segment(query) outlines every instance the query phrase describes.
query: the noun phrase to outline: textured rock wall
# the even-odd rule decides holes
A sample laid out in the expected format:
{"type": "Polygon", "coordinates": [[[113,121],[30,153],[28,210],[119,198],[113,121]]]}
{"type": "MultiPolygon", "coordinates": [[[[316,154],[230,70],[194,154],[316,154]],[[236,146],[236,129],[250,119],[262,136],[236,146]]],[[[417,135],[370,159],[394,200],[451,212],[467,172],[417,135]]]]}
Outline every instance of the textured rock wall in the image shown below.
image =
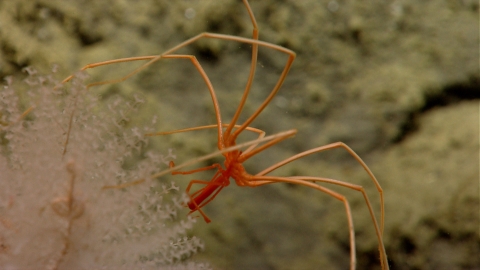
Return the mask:
{"type": "MultiPolygon", "coordinates": [[[[478,254],[480,239],[478,230],[479,188],[479,106],[478,1],[317,1],[252,1],[251,5],[260,28],[260,39],[289,48],[298,53],[290,73],[278,95],[252,125],[270,134],[292,128],[300,130],[297,136],[269,150],[245,166],[253,173],[295,153],[336,141],[343,141],[359,153],[372,168],[384,189],[386,204],[385,245],[393,269],[471,269],[480,265],[478,254]]],[[[23,66],[32,65],[38,68],[49,68],[52,62],[59,64],[66,75],[89,63],[124,57],[157,54],[203,31],[250,37],[252,27],[244,6],[238,1],[90,1],[18,0],[0,2],[0,75],[17,74],[23,66]]],[[[328,269],[346,269],[348,262],[348,237],[345,214],[341,204],[325,195],[308,189],[280,184],[254,189],[241,189],[232,184],[204,209],[213,221],[196,232],[207,242],[204,257],[220,268],[235,269],[314,269],[323,266],[328,269]]],[[[157,115],[162,131],[214,123],[213,107],[204,83],[191,64],[183,60],[164,60],[122,83],[96,89],[106,100],[112,92],[128,96],[139,92],[150,100],[150,112],[157,115]]],[[[247,45],[205,38],[180,52],[196,55],[212,81],[217,93],[225,123],[233,115],[247,80],[250,61],[250,49],[247,45]]],[[[378,195],[368,177],[354,160],[340,150],[333,150],[288,165],[278,174],[323,176],[363,185],[378,210],[378,195]]],[[[361,194],[339,188],[349,199],[353,210],[360,270],[379,268],[374,230],[361,194]]],[[[261,48],[254,85],[240,122],[250,115],[274,86],[286,59],[281,53],[261,48]]],[[[216,143],[214,132],[202,131],[159,139],[167,146],[175,148],[179,159],[185,160],[214,151],[216,143]]],[[[92,81],[122,77],[141,63],[129,63],[91,70],[92,81]]],[[[196,177],[208,179],[212,175],[207,174],[196,177]]],[[[138,117],[151,119],[151,115],[138,117]]]]}

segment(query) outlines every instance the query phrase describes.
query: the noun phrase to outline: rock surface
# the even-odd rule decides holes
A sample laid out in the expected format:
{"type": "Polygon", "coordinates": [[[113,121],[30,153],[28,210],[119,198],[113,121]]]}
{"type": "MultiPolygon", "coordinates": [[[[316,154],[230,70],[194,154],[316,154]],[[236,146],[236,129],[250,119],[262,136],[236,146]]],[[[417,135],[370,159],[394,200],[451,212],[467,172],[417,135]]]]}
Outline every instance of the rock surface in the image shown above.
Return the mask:
{"type": "MultiPolygon", "coordinates": [[[[298,54],[289,75],[277,96],[252,125],[271,134],[293,128],[300,130],[297,136],[266,151],[245,165],[253,173],[296,153],[318,146],[338,141],[346,142],[370,165],[384,189],[386,206],[385,229],[385,244],[392,269],[477,269],[480,264],[478,256],[480,241],[479,230],[479,103],[480,99],[478,1],[369,1],[367,5],[361,1],[252,1],[251,5],[260,29],[260,39],[292,49],[298,54]]],[[[27,65],[47,69],[54,63],[59,64],[65,76],[89,63],[125,57],[158,54],[204,31],[251,37],[252,26],[244,6],[238,1],[116,1],[95,1],[18,0],[0,2],[0,76],[16,74],[27,65]]],[[[315,191],[290,185],[277,184],[255,189],[239,189],[232,183],[205,210],[213,224],[197,226],[198,233],[207,243],[203,258],[222,269],[347,269],[349,244],[345,213],[341,203],[315,191]]],[[[169,130],[215,123],[213,107],[203,80],[188,60],[168,59],[155,64],[125,82],[95,89],[106,99],[116,92],[128,97],[138,92],[150,100],[149,115],[140,115],[136,121],[150,121],[153,114],[158,116],[159,130],[169,130]]],[[[196,55],[215,87],[225,124],[229,122],[237,106],[248,77],[251,54],[249,45],[213,39],[203,39],[178,52],[196,55]]],[[[379,218],[378,193],[361,167],[347,154],[339,150],[332,150],[288,165],[278,171],[278,176],[305,175],[329,177],[364,186],[379,218]]],[[[332,187],[347,196],[352,207],[355,226],[359,269],[379,269],[377,241],[363,198],[358,192],[332,187]]],[[[259,53],[256,77],[240,123],[255,110],[273,87],[287,59],[283,54],[263,47],[259,53]]],[[[163,147],[175,147],[180,162],[209,153],[217,146],[214,131],[200,131],[161,138],[163,147]]],[[[90,72],[92,81],[120,78],[141,64],[126,63],[94,69],[90,72]]],[[[204,174],[195,179],[209,179],[212,175],[204,174]]],[[[254,138],[245,135],[240,141],[254,138]]],[[[185,182],[193,178],[186,175],[185,182]]]]}

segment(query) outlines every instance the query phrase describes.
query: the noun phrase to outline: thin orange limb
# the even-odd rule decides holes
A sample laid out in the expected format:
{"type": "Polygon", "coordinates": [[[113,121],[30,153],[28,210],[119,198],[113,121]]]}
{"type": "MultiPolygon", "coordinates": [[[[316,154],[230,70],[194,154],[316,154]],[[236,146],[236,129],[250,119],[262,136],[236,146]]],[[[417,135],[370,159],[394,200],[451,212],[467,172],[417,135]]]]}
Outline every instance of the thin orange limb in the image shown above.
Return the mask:
{"type": "MultiPolygon", "coordinates": [[[[213,169],[222,169],[221,165],[217,163],[215,163],[209,166],[198,168],[193,170],[185,171],[174,171],[173,170],[172,175],[179,175],[177,174],[186,175],[191,174],[203,171],[205,171],[213,169]]],[[[174,167],[174,164],[172,160],[171,162],[169,163],[173,165],[172,168],[174,167]]]]}
{"type": "MultiPolygon", "coordinates": [[[[315,184],[311,182],[307,181],[307,178],[301,177],[282,177],[260,176],[255,175],[249,179],[248,184],[252,187],[274,183],[282,182],[287,183],[305,186],[318,190],[331,196],[343,202],[347,216],[349,230],[350,252],[350,269],[353,270],[356,268],[356,259],[355,238],[353,220],[351,210],[348,201],[346,197],[334,191],[324,187],[315,184]]],[[[323,178],[317,178],[316,182],[321,180],[323,178]]]]}
{"type": "MultiPolygon", "coordinates": [[[[384,269],[384,264],[387,263],[387,258],[385,249],[383,241],[383,223],[382,223],[380,229],[374,215],[372,207],[368,196],[365,190],[362,186],[349,183],[333,179],[323,178],[319,177],[293,176],[295,177],[288,177],[292,179],[297,179],[316,182],[320,182],[338,185],[342,186],[361,192],[367,205],[369,212],[373,222],[378,241],[378,247],[381,258],[380,259],[382,265],[382,269],[384,269]]],[[[384,217],[384,213],[382,211],[381,216],[381,222],[383,222],[384,217]]],[[[383,211],[383,203],[381,207],[383,211]]]]}
{"type": "MultiPolygon", "coordinates": [[[[213,124],[215,125],[210,125],[200,126],[171,131],[151,133],[145,134],[146,137],[153,136],[169,135],[179,133],[194,131],[208,129],[213,128],[217,128],[217,125],[213,124]]],[[[256,128],[250,127],[246,127],[245,130],[253,132],[258,134],[259,135],[258,139],[265,137],[265,131],[256,128]]],[[[257,145],[258,144],[252,144],[248,149],[243,152],[247,153],[254,149],[257,145]]],[[[228,124],[222,124],[223,127],[229,127],[232,125],[228,124]]],[[[238,128],[242,126],[236,125],[234,126],[238,128]]]]}
{"type": "MultiPolygon", "coordinates": [[[[218,128],[218,146],[219,150],[223,149],[234,144],[236,138],[263,110],[273,98],[280,88],[287,75],[296,56],[293,51],[277,45],[257,40],[220,34],[210,33],[206,32],[198,35],[176,46],[160,55],[154,56],[148,56],[124,58],[90,64],[85,66],[80,70],[85,70],[97,67],[118,63],[145,60],[150,60],[123,77],[116,79],[91,83],[87,85],[87,89],[94,86],[118,83],[122,82],[146,68],[152,64],[163,58],[188,58],[195,66],[206,83],[211,95],[215,111],[218,128]],[[215,92],[208,77],[199,63],[194,56],[188,55],[171,55],[172,53],[202,38],[212,38],[239,42],[241,43],[252,44],[253,47],[258,46],[262,46],[282,52],[289,56],[285,66],[275,86],[267,98],[263,102],[250,118],[240,126],[230,138],[224,138],[222,127],[222,121],[219,107],[215,92]]],[[[61,81],[65,83],[72,79],[74,75],[72,75],[61,81]]],[[[249,90],[251,81],[247,85],[249,90]]],[[[230,125],[235,126],[231,122],[230,125]]]]}
{"type": "MultiPolygon", "coordinates": [[[[326,193],[340,200],[344,201],[347,205],[348,203],[345,197],[341,196],[342,197],[334,196],[328,192],[326,192],[320,188],[315,188],[314,186],[322,187],[310,182],[319,182],[337,185],[345,187],[361,192],[367,205],[368,209],[374,225],[378,242],[378,246],[380,255],[380,260],[382,265],[382,269],[389,269],[386,267],[387,259],[386,252],[384,246],[382,233],[384,232],[380,229],[377,222],[368,196],[365,190],[362,186],[353,184],[346,182],[333,179],[318,177],[303,176],[281,177],[275,177],[263,176],[260,172],[251,179],[248,186],[258,186],[280,182],[285,182],[293,184],[305,185],[306,181],[311,184],[307,186],[317,189],[326,193]]],[[[349,220],[352,219],[350,210],[347,208],[347,215],[349,220]]],[[[354,239],[353,231],[350,231],[350,239],[354,239]]],[[[355,242],[351,241],[351,246],[355,242]]],[[[350,226],[350,220],[349,223],[350,226]]]]}
{"type": "MultiPolygon", "coordinates": [[[[258,51],[258,44],[252,44],[252,57],[250,71],[246,86],[244,91],[239,105],[236,110],[234,115],[228,127],[225,132],[225,137],[229,138],[232,130],[236,123],[244,106],[250,90],[254,77],[257,63],[258,51]]],[[[252,39],[257,40],[259,39],[259,32],[257,23],[255,17],[251,8],[247,0],[243,2],[248,12],[253,27],[252,34],[252,39]]],[[[231,140],[227,145],[232,145],[239,133],[238,133],[230,138],[231,140]]],[[[247,125],[244,126],[243,129],[245,129],[247,125]]]]}
{"type": "MultiPolygon", "coordinates": [[[[10,122],[8,122],[0,121],[0,125],[3,126],[7,126],[12,125],[16,123],[20,122],[20,120],[24,119],[35,107],[35,105],[34,105],[32,106],[31,106],[20,115],[17,119],[10,122]]],[[[1,128],[0,130],[2,130],[1,128]]]]}
{"type": "MultiPolygon", "coordinates": [[[[311,185],[318,186],[312,183],[306,182],[310,185],[305,185],[305,181],[321,182],[333,184],[346,187],[361,192],[364,198],[375,229],[378,241],[382,269],[389,269],[383,241],[384,221],[384,203],[383,190],[378,181],[369,168],[359,156],[352,149],[342,142],[337,142],[305,151],[277,163],[251,177],[245,176],[241,176],[238,180],[236,179],[237,184],[241,186],[249,186],[253,187],[278,182],[289,182],[289,183],[309,186],[315,188],[311,185]],[[300,176],[296,177],[270,177],[265,175],[291,162],[312,154],[328,150],[334,149],[336,148],[343,148],[363,167],[375,185],[380,196],[381,225],[379,227],[370,201],[363,187],[358,185],[332,179],[317,177],[300,176]]],[[[271,145],[266,144],[247,154],[241,156],[238,160],[242,162],[275,143],[271,140],[271,145]]],[[[347,216],[352,214],[347,211],[347,216]]],[[[326,193],[333,196],[332,194],[324,191],[326,193]]],[[[350,245],[354,244],[353,240],[350,245]]],[[[352,238],[352,231],[351,233],[351,240],[352,238]]],[[[317,189],[323,191],[323,190],[316,188],[317,189]]]]}
{"type": "MultiPolygon", "coordinates": [[[[268,173],[273,171],[278,168],[293,161],[312,154],[336,148],[342,148],[346,150],[364,169],[367,173],[375,185],[379,194],[380,198],[380,209],[381,215],[379,235],[383,235],[384,227],[384,201],[383,190],[380,185],[373,173],[362,159],[348,146],[342,142],[336,142],[323,146],[311,149],[295,155],[289,158],[277,163],[262,171],[255,175],[264,175],[268,173]]],[[[377,228],[378,227],[370,204],[368,202],[369,210],[374,221],[377,228]]]]}
{"type": "MultiPolygon", "coordinates": [[[[98,67],[119,63],[148,60],[148,62],[137,68],[128,74],[118,79],[96,82],[87,85],[87,89],[94,86],[117,83],[122,82],[163,58],[186,58],[190,59],[206,83],[211,95],[216,115],[218,130],[218,148],[221,149],[233,145],[234,140],[263,109],[268,104],[280,87],[288,72],[295,57],[295,53],[290,50],[274,44],[258,40],[258,27],[252,11],[247,1],[243,0],[248,11],[254,27],[252,39],[220,34],[204,32],[183,42],[159,55],[143,56],[124,58],[105,61],[89,64],[81,68],[81,71],[98,67]],[[252,45],[252,63],[249,78],[240,104],[234,116],[234,122],[227,128],[228,134],[233,127],[244,105],[253,80],[257,60],[258,46],[262,46],[280,51],[289,55],[289,58],[280,78],[272,92],[256,112],[254,117],[250,117],[249,121],[245,122],[228,141],[228,145],[225,145],[225,140],[223,134],[220,112],[218,102],[215,93],[208,77],[199,63],[193,55],[173,55],[171,54],[202,38],[210,38],[240,42],[252,45]]],[[[62,81],[62,84],[69,82],[75,75],[70,75],[62,81]]],[[[65,155],[69,139],[69,132],[67,136],[63,155],[65,155]]],[[[30,107],[24,114],[28,114],[34,107],[30,107]]],[[[70,132],[71,126],[71,122],[68,129],[70,132]]],[[[73,112],[71,117],[73,119],[73,112]]]]}
{"type": "MultiPolygon", "coordinates": [[[[207,129],[216,128],[217,128],[217,124],[214,124],[210,125],[200,126],[188,128],[170,131],[162,132],[148,133],[144,135],[146,136],[157,136],[174,134],[179,133],[194,131],[207,129]]],[[[260,137],[264,137],[265,133],[264,131],[256,128],[250,127],[246,127],[245,130],[251,131],[260,134],[264,134],[260,137]]],[[[228,127],[231,125],[229,124],[222,124],[223,127],[228,127]]],[[[240,127],[240,125],[235,125],[235,127],[240,127]]]]}
{"type": "MultiPolygon", "coordinates": [[[[239,186],[248,186],[253,187],[280,182],[302,185],[321,191],[343,202],[345,206],[349,227],[350,243],[350,269],[355,269],[356,262],[355,245],[355,239],[352,215],[347,199],[343,195],[314,183],[316,182],[333,184],[359,191],[363,194],[375,228],[379,244],[381,266],[383,270],[389,269],[382,237],[384,225],[384,202],[382,189],[371,171],[356,153],[346,145],[342,143],[335,143],[305,151],[277,163],[254,175],[248,174],[245,170],[242,163],[255,155],[280,142],[294,135],[298,131],[292,130],[265,137],[263,131],[255,131],[250,125],[271,101],[282,85],[289,71],[296,56],[294,52],[280,46],[258,40],[259,33],[257,23],[247,0],[243,0],[253,26],[252,38],[247,38],[206,32],[193,37],[179,44],[159,55],[125,58],[95,63],[85,66],[82,70],[123,62],[140,61],[148,61],[121,78],[91,83],[86,87],[122,82],[163,58],[189,59],[205,81],[213,102],[216,120],[216,125],[197,127],[156,134],[163,135],[212,128],[217,128],[217,144],[219,151],[187,162],[152,175],[149,178],[156,178],[169,173],[179,172],[181,168],[192,165],[220,154],[225,157],[225,170],[219,165],[213,165],[188,171],[182,173],[188,174],[209,169],[217,168],[215,175],[210,181],[192,180],[187,188],[190,199],[189,206],[192,212],[199,211],[206,221],[210,222],[208,218],[203,212],[201,208],[213,200],[218,193],[229,183],[229,178],[232,177],[239,186]],[[229,124],[223,124],[219,106],[214,89],[207,75],[194,55],[175,55],[177,51],[203,38],[211,38],[248,44],[252,44],[252,56],[250,72],[242,97],[233,117],[229,124]],[[366,171],[376,186],[380,195],[381,209],[381,225],[378,226],[372,207],[363,187],[345,182],[326,178],[305,176],[283,177],[265,176],[270,172],[293,161],[312,154],[335,148],[342,148],[349,152],[366,171]],[[258,46],[265,47],[286,54],[288,58],[280,75],[274,87],[258,108],[240,125],[236,124],[242,111],[251,88],[257,63],[258,46]],[[236,144],[236,139],[245,129],[260,134],[258,139],[242,144],[236,144]],[[193,184],[202,184],[206,186],[191,195],[189,193],[193,184]],[[249,146],[246,152],[241,152],[239,149],[249,146]]],[[[116,186],[107,186],[103,188],[122,188],[144,182],[146,179],[139,179],[132,182],[116,186]]],[[[64,83],[72,79],[71,75],[65,79],[64,83]]]]}
{"type": "MultiPolygon", "coordinates": [[[[151,175],[150,174],[149,179],[155,179],[181,169],[187,167],[197,164],[201,162],[209,160],[220,155],[223,155],[230,152],[254,145],[256,145],[273,140],[279,138],[284,138],[284,139],[292,137],[297,133],[297,129],[293,129],[281,132],[258,139],[239,144],[220,150],[211,153],[198,158],[195,158],[170,168],[151,175]]],[[[107,185],[102,187],[102,189],[120,189],[144,183],[147,179],[142,178],[136,180],[125,183],[118,185],[107,185]]]]}
{"type": "Polygon", "coordinates": [[[71,131],[72,127],[73,119],[75,111],[76,111],[78,98],[79,93],[78,91],[74,99],[74,101],[73,108],[69,118],[69,122],[67,130],[66,137],[62,154],[62,159],[63,159],[67,151],[67,148],[71,131]]]}

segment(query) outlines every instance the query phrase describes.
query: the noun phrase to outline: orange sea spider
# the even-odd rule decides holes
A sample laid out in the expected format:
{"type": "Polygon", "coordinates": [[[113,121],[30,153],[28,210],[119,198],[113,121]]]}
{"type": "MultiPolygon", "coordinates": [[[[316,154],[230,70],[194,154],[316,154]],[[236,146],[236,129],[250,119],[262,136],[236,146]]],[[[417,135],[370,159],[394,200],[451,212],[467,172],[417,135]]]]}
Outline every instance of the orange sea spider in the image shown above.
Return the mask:
{"type": "MultiPolygon", "coordinates": [[[[294,52],[286,48],[270,43],[259,40],[259,33],[257,24],[251,8],[247,0],[243,0],[253,26],[252,38],[247,38],[229,35],[205,32],[187,40],[159,55],[134,57],[111,60],[86,65],[82,70],[118,63],[137,61],[149,61],[125,76],[118,79],[91,83],[86,87],[122,82],[161,59],[183,59],[190,60],[208,87],[215,111],[216,123],[212,125],[201,126],[166,132],[151,133],[145,136],[164,135],[206,129],[217,129],[217,146],[219,151],[203,157],[195,159],[177,166],[171,161],[169,169],[154,174],[149,178],[156,178],[169,173],[186,175],[208,170],[217,170],[210,181],[192,180],[187,187],[186,191],[190,199],[188,203],[191,213],[198,211],[207,223],[211,221],[202,210],[204,206],[212,201],[220,191],[230,183],[232,177],[238,186],[255,187],[275,183],[287,183],[309,187],[327,194],[341,201],[344,205],[349,227],[350,243],[350,269],[355,269],[356,264],[355,238],[352,214],[347,198],[341,194],[316,183],[326,183],[341,186],[361,192],[367,206],[377,235],[382,269],[389,269],[383,241],[384,215],[384,205],[383,190],[372,172],[360,157],[348,146],[340,141],[308,150],[292,156],[274,164],[260,172],[253,174],[248,173],[242,164],[255,155],[280,142],[298,133],[295,129],[269,136],[265,136],[265,131],[249,126],[256,119],[277,93],[284,81],[296,56],[294,52]],[[249,76],[240,102],[232,119],[227,123],[223,123],[218,101],[212,83],[195,56],[191,55],[175,54],[178,50],[204,38],[224,40],[248,44],[252,45],[252,58],[249,76]],[[317,153],[336,148],[344,149],[363,167],[376,187],[380,196],[380,225],[377,221],[368,196],[362,186],[343,181],[321,177],[303,176],[294,176],[284,177],[267,175],[271,172],[295,160],[317,153]],[[283,53],[288,57],[282,72],[270,93],[256,110],[242,124],[237,124],[238,120],[250,91],[255,73],[259,45],[283,53]],[[225,161],[223,166],[218,163],[188,171],[179,171],[184,167],[194,164],[220,154],[224,156],[225,161]],[[236,143],[237,138],[244,130],[258,134],[258,139],[240,145],[236,143]],[[204,186],[191,194],[192,185],[204,186]],[[245,151],[240,150],[247,147],[245,151]]],[[[114,186],[106,186],[103,188],[123,188],[144,182],[145,178],[114,186]]],[[[63,82],[67,82],[72,79],[73,75],[66,78],[63,82]]]]}

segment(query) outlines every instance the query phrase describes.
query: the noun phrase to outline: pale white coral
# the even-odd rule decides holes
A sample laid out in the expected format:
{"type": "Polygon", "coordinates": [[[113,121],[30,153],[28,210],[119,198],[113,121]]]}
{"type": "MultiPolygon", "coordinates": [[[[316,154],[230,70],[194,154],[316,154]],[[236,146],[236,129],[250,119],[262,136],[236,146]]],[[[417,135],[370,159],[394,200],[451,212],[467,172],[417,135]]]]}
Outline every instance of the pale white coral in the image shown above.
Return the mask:
{"type": "MultiPolygon", "coordinates": [[[[176,214],[182,207],[185,196],[171,180],[157,184],[153,181],[122,190],[102,190],[102,186],[122,183],[149,176],[165,167],[174,156],[171,151],[165,156],[151,151],[144,153],[148,141],[141,133],[149,127],[126,128],[122,123],[128,119],[128,115],[138,104],[128,104],[118,99],[102,109],[94,95],[86,90],[83,82],[85,75],[79,72],[70,83],[63,86],[51,76],[40,76],[32,69],[27,69],[26,92],[13,85],[10,78],[0,93],[0,141],[1,145],[0,166],[0,268],[9,269],[207,269],[208,265],[185,262],[191,255],[203,248],[203,243],[196,237],[187,237],[187,231],[192,228],[196,219],[176,214]],[[127,161],[132,164],[132,157],[141,157],[125,170],[127,161]],[[29,114],[22,114],[28,106],[33,106],[29,114]]],[[[135,97],[135,103],[143,102],[135,97]]]]}

